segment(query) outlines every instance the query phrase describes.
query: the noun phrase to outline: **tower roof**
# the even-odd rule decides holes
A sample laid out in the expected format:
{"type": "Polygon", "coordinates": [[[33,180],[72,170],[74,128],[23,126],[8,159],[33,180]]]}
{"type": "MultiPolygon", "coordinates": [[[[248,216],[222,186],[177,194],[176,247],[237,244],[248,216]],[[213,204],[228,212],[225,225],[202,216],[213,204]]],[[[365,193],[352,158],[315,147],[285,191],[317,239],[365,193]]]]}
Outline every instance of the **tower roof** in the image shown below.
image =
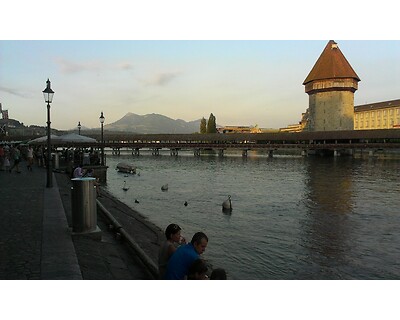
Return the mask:
{"type": "Polygon", "coordinates": [[[330,40],[321,54],[319,58],[316,62],[314,66],[305,80],[304,79],[303,85],[315,80],[319,80],[339,78],[352,78],[358,81],[360,81],[358,76],[340,50],[336,42],[332,40],[330,40]]]}

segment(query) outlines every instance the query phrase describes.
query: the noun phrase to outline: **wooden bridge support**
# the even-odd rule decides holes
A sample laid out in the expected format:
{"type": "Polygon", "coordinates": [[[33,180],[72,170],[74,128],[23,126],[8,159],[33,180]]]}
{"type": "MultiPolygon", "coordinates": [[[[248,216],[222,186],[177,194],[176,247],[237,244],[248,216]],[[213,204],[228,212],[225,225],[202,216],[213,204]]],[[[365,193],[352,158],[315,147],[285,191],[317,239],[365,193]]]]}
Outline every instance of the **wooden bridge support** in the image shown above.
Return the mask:
{"type": "Polygon", "coordinates": [[[268,153],[268,157],[271,158],[273,157],[273,150],[269,150],[268,153]]]}
{"type": "Polygon", "coordinates": [[[195,157],[200,157],[200,149],[194,149],[193,152],[195,157]]]}
{"type": "Polygon", "coordinates": [[[178,149],[170,149],[170,155],[173,156],[178,156],[178,149]]]}
{"type": "Polygon", "coordinates": [[[140,154],[140,149],[138,148],[134,148],[136,149],[132,149],[132,155],[137,156],[141,155],[140,154]]]}
{"type": "Polygon", "coordinates": [[[120,155],[120,148],[116,147],[118,148],[112,148],[112,155],[120,155]]]}
{"type": "Polygon", "coordinates": [[[334,152],[334,157],[339,157],[341,154],[339,150],[335,149],[334,152]]]}
{"type": "Polygon", "coordinates": [[[219,157],[223,157],[224,155],[224,149],[219,149],[218,152],[219,157]]]}
{"type": "Polygon", "coordinates": [[[304,157],[307,157],[308,155],[308,150],[304,149],[301,151],[301,155],[304,157]]]}
{"type": "Polygon", "coordinates": [[[153,149],[152,150],[152,155],[157,156],[159,156],[159,149],[157,148],[153,149]]]}
{"type": "Polygon", "coordinates": [[[247,157],[248,151],[247,149],[243,150],[242,151],[242,157],[247,157]]]}

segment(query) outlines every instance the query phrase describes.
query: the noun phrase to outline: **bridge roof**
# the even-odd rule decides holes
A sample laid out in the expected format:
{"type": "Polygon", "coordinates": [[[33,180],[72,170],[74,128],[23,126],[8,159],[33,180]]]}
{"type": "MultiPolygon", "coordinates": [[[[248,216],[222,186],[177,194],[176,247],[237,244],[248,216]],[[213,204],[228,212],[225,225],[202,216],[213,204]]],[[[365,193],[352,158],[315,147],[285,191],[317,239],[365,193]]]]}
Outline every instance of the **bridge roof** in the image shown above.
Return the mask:
{"type": "Polygon", "coordinates": [[[335,41],[330,40],[321,54],[319,58],[316,62],[314,66],[305,80],[304,79],[303,85],[316,80],[320,80],[340,78],[353,78],[360,82],[360,79],[351,66],[340,50],[335,41]]]}

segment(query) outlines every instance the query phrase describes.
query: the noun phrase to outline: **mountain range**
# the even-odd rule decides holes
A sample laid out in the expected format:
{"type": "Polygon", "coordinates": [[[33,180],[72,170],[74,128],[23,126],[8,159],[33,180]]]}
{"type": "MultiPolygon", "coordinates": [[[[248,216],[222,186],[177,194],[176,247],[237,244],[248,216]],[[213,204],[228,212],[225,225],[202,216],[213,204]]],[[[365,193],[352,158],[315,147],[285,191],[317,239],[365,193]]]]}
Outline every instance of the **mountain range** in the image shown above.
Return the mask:
{"type": "Polygon", "coordinates": [[[113,123],[104,125],[104,130],[115,131],[120,131],[147,134],[157,134],[161,133],[170,134],[176,133],[177,134],[187,134],[199,132],[201,119],[193,121],[187,122],[181,119],[172,119],[163,115],[157,114],[138,115],[133,113],[128,113],[123,117],[113,123]]]}

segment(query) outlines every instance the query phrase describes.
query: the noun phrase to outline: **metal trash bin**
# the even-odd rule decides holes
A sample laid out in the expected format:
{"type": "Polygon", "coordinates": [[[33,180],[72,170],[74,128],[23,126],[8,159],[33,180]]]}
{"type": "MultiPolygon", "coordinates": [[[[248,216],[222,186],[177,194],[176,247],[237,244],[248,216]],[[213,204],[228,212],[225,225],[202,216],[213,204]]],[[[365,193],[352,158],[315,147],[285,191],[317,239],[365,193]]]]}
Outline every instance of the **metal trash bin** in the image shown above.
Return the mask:
{"type": "Polygon", "coordinates": [[[72,209],[72,231],[78,233],[82,233],[95,231],[97,227],[97,215],[96,196],[96,192],[94,184],[95,178],[87,177],[83,178],[77,178],[71,179],[72,183],[71,191],[72,209]]]}
{"type": "Polygon", "coordinates": [[[59,169],[60,165],[59,167],[59,155],[60,157],[59,153],[55,153],[51,155],[53,156],[53,168],[55,169],[59,169]]]}

